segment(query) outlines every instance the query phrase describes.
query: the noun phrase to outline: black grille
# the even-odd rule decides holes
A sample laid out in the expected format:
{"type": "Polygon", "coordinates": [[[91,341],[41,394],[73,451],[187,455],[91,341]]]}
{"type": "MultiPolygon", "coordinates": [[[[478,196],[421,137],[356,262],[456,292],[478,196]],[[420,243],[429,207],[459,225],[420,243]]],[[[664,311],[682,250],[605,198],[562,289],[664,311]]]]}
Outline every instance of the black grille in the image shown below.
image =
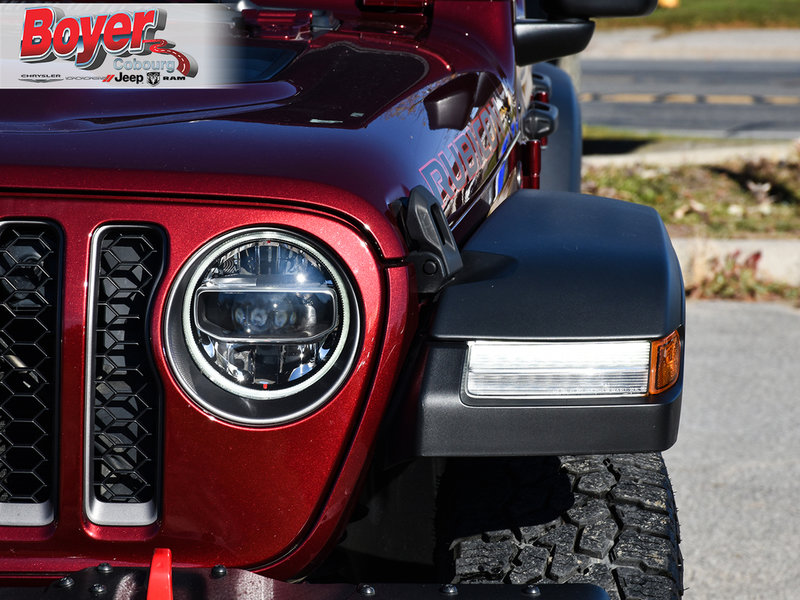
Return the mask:
{"type": "Polygon", "coordinates": [[[54,476],[55,400],[58,384],[58,349],[59,345],[61,238],[59,229],[54,225],[38,222],[0,222],[0,502],[30,504],[51,501],[54,476]]]}
{"type": "Polygon", "coordinates": [[[91,485],[96,501],[113,503],[148,503],[154,500],[158,471],[157,452],[159,438],[162,391],[153,363],[150,347],[149,317],[152,301],[163,270],[165,258],[163,234],[157,229],[138,226],[112,226],[100,231],[95,241],[96,291],[94,310],[94,344],[93,431],[91,441],[91,485]]]}

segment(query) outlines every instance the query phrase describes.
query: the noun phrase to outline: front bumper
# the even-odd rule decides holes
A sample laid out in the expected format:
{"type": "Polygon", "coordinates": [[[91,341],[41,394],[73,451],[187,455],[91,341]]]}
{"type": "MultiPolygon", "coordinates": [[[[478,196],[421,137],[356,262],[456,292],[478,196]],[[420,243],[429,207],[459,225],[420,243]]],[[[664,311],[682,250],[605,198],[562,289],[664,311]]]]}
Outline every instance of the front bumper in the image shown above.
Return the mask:
{"type": "Polygon", "coordinates": [[[112,568],[104,566],[86,569],[63,578],[44,588],[0,587],[0,600],[188,600],[449,600],[609,600],[606,592],[597,586],[586,584],[501,585],[483,584],[470,584],[441,586],[436,584],[292,584],[257,575],[248,571],[216,567],[212,569],[170,569],[169,588],[163,582],[163,578],[157,577],[159,583],[153,584],[152,570],[143,568],[112,568]]]}

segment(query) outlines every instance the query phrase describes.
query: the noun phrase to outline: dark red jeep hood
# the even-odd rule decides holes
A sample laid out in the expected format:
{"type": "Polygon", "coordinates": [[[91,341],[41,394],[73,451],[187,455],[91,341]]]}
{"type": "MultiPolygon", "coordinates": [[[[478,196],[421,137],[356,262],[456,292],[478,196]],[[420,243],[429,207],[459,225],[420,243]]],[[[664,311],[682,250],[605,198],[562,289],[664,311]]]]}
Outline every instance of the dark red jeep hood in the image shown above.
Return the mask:
{"type": "MultiPolygon", "coordinates": [[[[513,68],[489,62],[485,57],[498,54],[486,50],[477,31],[471,39],[442,19],[422,40],[387,33],[339,30],[313,39],[270,80],[211,90],[142,89],[52,90],[4,90],[2,96],[0,160],[3,164],[144,171],[259,175],[322,183],[351,192],[382,211],[416,185],[425,185],[440,196],[453,223],[468,207],[462,205],[467,179],[473,192],[494,173],[512,142],[513,68]],[[440,119],[442,96],[454,95],[458,116],[440,119]],[[493,130],[484,134],[479,111],[491,104],[492,120],[483,122],[493,130]],[[481,134],[490,138],[479,148],[481,134]],[[425,100],[435,96],[438,108],[425,100]]],[[[482,12],[502,14],[489,3],[476,2],[482,12]]]]}

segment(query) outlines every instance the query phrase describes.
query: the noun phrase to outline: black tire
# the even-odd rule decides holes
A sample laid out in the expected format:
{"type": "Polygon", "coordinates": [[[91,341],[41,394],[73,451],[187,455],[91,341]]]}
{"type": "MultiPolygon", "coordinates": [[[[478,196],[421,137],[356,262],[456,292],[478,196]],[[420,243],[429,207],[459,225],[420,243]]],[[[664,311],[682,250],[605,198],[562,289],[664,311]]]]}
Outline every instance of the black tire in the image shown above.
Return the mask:
{"type": "Polygon", "coordinates": [[[672,488],[660,453],[572,457],[457,459],[451,461],[441,480],[437,511],[437,557],[442,578],[457,583],[465,582],[536,583],[592,583],[605,588],[612,600],[670,600],[682,597],[682,562],[679,546],[679,530],[672,488]]]}

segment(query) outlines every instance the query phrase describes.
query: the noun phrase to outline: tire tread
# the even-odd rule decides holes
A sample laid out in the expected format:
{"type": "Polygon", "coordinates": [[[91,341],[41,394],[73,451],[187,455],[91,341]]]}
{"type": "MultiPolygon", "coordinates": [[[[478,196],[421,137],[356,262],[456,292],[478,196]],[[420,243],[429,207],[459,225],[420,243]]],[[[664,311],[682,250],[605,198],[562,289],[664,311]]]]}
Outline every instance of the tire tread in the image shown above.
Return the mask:
{"type": "Polygon", "coordinates": [[[454,565],[446,575],[452,582],[541,583],[594,583],[606,589],[612,600],[676,600],[682,596],[682,561],[679,548],[679,529],[673,493],[661,454],[639,454],[552,457],[493,459],[462,459],[451,462],[441,481],[437,521],[440,560],[454,565]]]}

